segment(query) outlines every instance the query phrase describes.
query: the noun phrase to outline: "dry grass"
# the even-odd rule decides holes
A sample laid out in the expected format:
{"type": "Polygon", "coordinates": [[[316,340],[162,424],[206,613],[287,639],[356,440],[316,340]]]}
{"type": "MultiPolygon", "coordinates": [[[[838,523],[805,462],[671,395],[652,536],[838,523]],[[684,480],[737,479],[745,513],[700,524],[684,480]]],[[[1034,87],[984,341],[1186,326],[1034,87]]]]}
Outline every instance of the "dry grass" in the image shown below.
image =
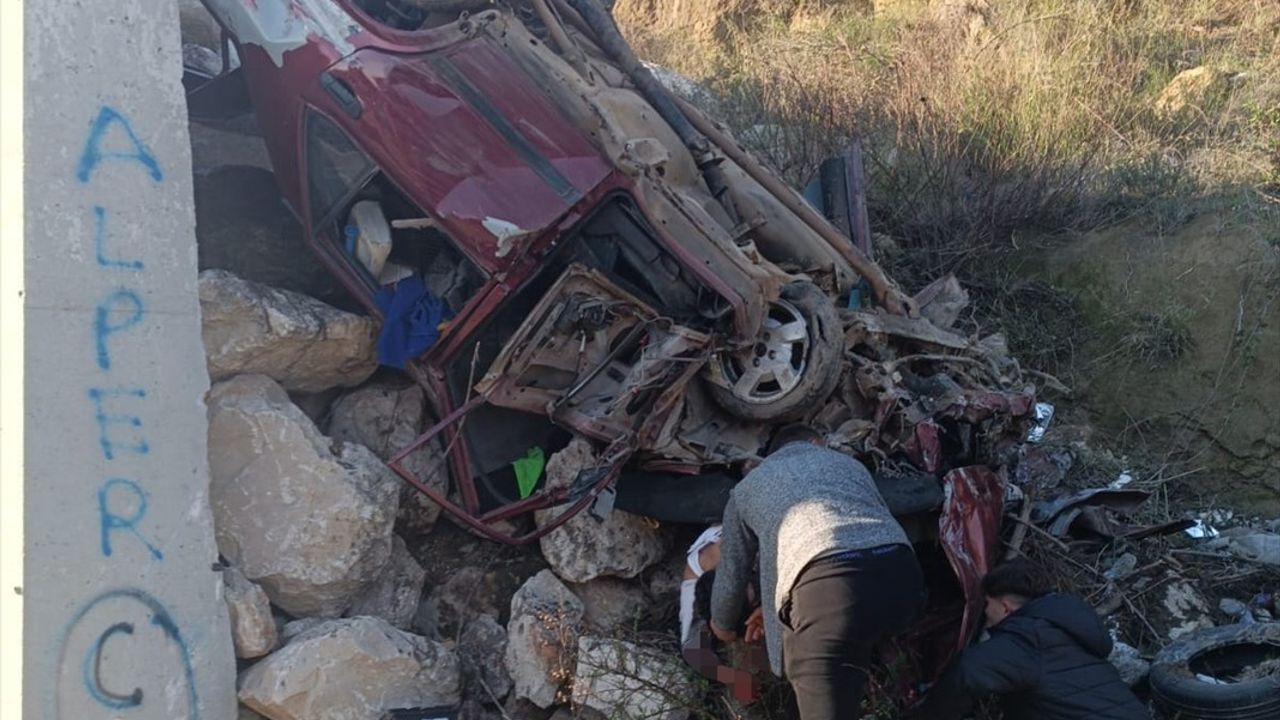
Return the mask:
{"type": "Polygon", "coordinates": [[[1240,186],[1280,195],[1280,4],[1267,0],[972,0],[966,3],[820,1],[703,3],[621,0],[615,12],[643,54],[701,81],[727,99],[726,115],[741,136],[795,183],[807,179],[819,162],[857,134],[867,144],[874,225],[904,240],[933,271],[961,269],[1012,243],[1019,229],[1083,229],[1147,211],[1160,222],[1175,222],[1186,200],[1240,186]],[[1218,73],[1214,85],[1177,112],[1158,112],[1158,97],[1175,74],[1204,64],[1218,73]],[[980,9],[942,11],[939,5],[980,9]]]}

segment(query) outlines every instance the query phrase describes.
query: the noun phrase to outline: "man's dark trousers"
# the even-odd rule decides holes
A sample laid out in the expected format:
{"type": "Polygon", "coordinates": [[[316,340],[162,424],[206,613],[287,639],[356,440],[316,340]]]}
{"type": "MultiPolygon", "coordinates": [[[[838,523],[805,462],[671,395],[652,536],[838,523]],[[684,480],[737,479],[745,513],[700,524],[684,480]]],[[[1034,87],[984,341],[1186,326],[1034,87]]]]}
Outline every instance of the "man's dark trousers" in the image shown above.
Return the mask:
{"type": "Polygon", "coordinates": [[[912,551],[904,545],[894,545],[842,553],[816,559],[801,572],[780,615],[783,625],[783,661],[785,675],[795,692],[801,720],[855,720],[861,716],[859,708],[867,680],[873,645],[881,638],[904,631],[923,610],[923,575],[912,551]]]}

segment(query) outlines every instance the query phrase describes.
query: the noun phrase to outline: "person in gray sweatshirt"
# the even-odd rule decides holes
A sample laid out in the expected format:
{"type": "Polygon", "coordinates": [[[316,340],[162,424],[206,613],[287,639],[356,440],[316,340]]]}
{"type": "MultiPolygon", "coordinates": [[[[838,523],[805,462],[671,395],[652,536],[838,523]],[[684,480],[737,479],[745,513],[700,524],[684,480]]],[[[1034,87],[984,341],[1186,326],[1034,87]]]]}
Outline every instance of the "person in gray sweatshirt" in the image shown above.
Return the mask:
{"type": "Polygon", "coordinates": [[[710,628],[719,639],[728,643],[744,632],[748,641],[763,635],[773,674],[785,677],[794,689],[802,720],[850,720],[858,717],[873,645],[882,637],[904,631],[924,607],[923,576],[904,530],[892,516],[866,468],[854,458],[826,448],[821,435],[808,426],[792,424],[777,431],[765,460],[734,488],[724,511],[720,561],[712,590],[710,628]],[[758,558],[762,612],[746,618],[746,588],[758,558]]]}

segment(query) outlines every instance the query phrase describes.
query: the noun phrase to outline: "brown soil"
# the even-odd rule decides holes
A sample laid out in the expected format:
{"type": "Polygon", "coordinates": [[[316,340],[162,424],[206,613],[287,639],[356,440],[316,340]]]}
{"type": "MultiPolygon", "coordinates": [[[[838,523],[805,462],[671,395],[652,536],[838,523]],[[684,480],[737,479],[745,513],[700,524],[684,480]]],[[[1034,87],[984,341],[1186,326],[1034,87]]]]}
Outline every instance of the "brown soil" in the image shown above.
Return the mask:
{"type": "Polygon", "coordinates": [[[1280,514],[1280,240],[1278,228],[1237,222],[1225,213],[1205,213],[1169,233],[1159,234],[1138,221],[1071,239],[1045,257],[1044,272],[1053,284],[1068,290],[1078,303],[1086,349],[1076,370],[1077,389],[1102,440],[1113,447],[1133,450],[1166,477],[1184,473],[1176,489],[1208,503],[1218,503],[1265,517],[1280,514]]]}

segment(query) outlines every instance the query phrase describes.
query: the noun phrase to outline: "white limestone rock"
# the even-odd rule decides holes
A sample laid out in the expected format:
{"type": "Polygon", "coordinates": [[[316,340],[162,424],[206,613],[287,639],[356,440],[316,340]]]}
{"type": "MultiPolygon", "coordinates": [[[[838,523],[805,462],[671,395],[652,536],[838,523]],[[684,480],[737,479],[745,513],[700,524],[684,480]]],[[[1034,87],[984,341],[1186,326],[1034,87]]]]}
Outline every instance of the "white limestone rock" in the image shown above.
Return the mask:
{"type": "MultiPolygon", "coordinates": [[[[349,392],[338,399],[331,407],[328,433],[331,437],[365,445],[385,462],[413,442],[422,432],[426,415],[426,404],[423,389],[415,384],[373,383],[349,392]]],[[[402,482],[398,525],[402,532],[412,535],[423,534],[431,530],[441,511],[441,507],[407,482],[402,482]]],[[[444,497],[448,491],[448,467],[438,441],[434,440],[404,459],[402,466],[444,497]]]]}
{"type": "Polygon", "coordinates": [[[202,320],[202,333],[210,379],[215,382],[242,374],[264,374],[291,391],[316,392],[338,386],[355,386],[365,381],[377,368],[375,347],[377,328],[375,320],[340,310],[308,296],[248,281],[224,270],[209,269],[199,274],[199,292],[202,320]]]}
{"type": "Polygon", "coordinates": [[[512,598],[510,620],[508,624],[505,663],[513,682],[513,692],[517,697],[526,699],[543,709],[564,700],[563,693],[571,677],[574,655],[584,612],[583,605],[551,571],[544,570],[528,580],[512,598]]]}
{"type": "Polygon", "coordinates": [[[261,586],[274,604],[292,616],[339,617],[378,576],[391,557],[393,525],[398,501],[398,480],[370,450],[354,443],[332,442],[289,400],[283,388],[267,377],[249,374],[215,385],[208,395],[210,496],[219,551],[248,578],[261,586]]]}
{"type": "Polygon", "coordinates": [[[609,718],[657,720],[687,720],[695,693],[688,669],[670,655],[624,641],[583,635],[579,640],[572,698],[574,702],[599,711],[609,718]]]}
{"type": "Polygon", "coordinates": [[[398,536],[393,536],[393,546],[390,560],[376,579],[355,601],[345,614],[351,617],[363,615],[380,617],[399,629],[409,630],[422,595],[426,572],[410,553],[404,541],[398,536]]]}
{"type": "Polygon", "coordinates": [[[223,570],[224,599],[227,603],[235,653],[238,658],[250,659],[262,656],[274,649],[278,638],[276,625],[272,614],[269,600],[262,588],[250,581],[237,568],[229,567],[223,570]]]}
{"type": "MultiPolygon", "coordinates": [[[[545,558],[557,575],[569,582],[582,583],[601,577],[633,578],[665,556],[668,544],[659,530],[647,519],[615,509],[602,523],[585,510],[540,539],[540,547],[545,558]]],[[[596,461],[589,442],[577,437],[562,450],[552,455],[546,466],[547,488],[568,487],[582,468],[589,467],[596,461]]],[[[564,508],[553,508],[535,513],[535,521],[540,528],[551,522],[564,508]]]]}
{"type": "Polygon", "coordinates": [[[380,720],[390,709],[458,704],[460,697],[460,666],[456,655],[443,644],[400,631],[378,618],[362,617],[329,621],[293,637],[288,644],[243,672],[238,682],[240,702],[272,720],[380,720]]]}

